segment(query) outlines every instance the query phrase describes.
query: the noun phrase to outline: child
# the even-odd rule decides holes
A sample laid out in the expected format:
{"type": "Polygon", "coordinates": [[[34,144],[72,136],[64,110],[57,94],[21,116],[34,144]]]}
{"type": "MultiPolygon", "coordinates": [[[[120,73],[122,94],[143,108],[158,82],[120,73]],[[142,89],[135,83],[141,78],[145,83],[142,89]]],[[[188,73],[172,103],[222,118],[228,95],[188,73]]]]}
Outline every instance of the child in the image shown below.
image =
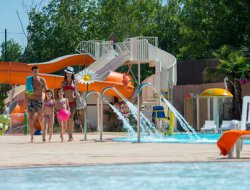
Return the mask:
{"type": "Polygon", "coordinates": [[[46,90],[46,96],[42,106],[43,120],[43,127],[42,138],[43,142],[46,142],[46,132],[48,128],[49,130],[49,140],[50,142],[52,137],[53,131],[54,119],[55,103],[56,103],[54,99],[53,98],[53,94],[51,90],[46,90]]]}
{"type": "MultiPolygon", "coordinates": [[[[57,101],[57,110],[59,111],[63,109],[65,109],[69,111],[70,111],[68,99],[66,98],[64,98],[64,93],[63,88],[60,88],[58,91],[58,97],[59,97],[57,101]]],[[[67,121],[61,121],[58,117],[58,119],[60,126],[60,134],[61,142],[63,142],[63,137],[65,130],[67,126],[67,121]]]]}

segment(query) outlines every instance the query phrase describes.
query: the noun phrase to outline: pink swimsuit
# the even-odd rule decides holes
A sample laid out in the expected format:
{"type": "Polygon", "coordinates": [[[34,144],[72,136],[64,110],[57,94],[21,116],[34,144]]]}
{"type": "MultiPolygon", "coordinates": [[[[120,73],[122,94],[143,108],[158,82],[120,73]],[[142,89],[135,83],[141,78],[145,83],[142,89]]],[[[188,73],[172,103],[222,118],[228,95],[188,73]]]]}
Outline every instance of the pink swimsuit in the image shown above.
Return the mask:
{"type": "MultiPolygon", "coordinates": [[[[55,102],[50,100],[51,101],[45,100],[44,102],[44,106],[49,107],[54,107],[55,106],[55,102]]],[[[43,114],[44,119],[45,118],[52,119],[54,115],[55,114],[43,114]]]]}

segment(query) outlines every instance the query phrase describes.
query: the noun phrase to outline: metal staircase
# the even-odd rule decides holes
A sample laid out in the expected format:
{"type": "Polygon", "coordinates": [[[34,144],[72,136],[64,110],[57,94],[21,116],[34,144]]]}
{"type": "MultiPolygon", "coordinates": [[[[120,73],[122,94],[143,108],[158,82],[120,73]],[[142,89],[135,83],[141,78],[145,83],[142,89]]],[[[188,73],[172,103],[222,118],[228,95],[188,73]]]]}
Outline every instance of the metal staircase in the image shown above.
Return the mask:
{"type": "MultiPolygon", "coordinates": [[[[155,74],[145,79],[142,83],[148,82],[153,84],[153,85],[158,91],[164,93],[162,94],[170,93],[174,84],[176,84],[177,80],[177,64],[176,59],[174,56],[167,52],[158,48],[158,38],[154,37],[137,37],[133,38],[125,39],[125,43],[128,44],[127,46],[131,53],[131,62],[144,63],[149,63],[149,66],[155,67],[155,74]]],[[[160,99],[151,89],[145,88],[142,91],[142,104],[147,105],[155,105],[160,104],[160,99]]]]}
{"type": "MultiPolygon", "coordinates": [[[[149,66],[155,67],[155,74],[146,79],[141,83],[147,82],[151,82],[158,91],[166,93],[177,82],[177,68],[176,59],[174,56],[167,52],[158,48],[158,37],[140,37],[128,38],[123,42],[119,42],[115,43],[115,49],[114,44],[110,41],[100,41],[94,40],[88,41],[84,41],[79,44],[76,49],[80,53],[84,53],[92,56],[97,60],[87,68],[96,71],[99,75],[108,70],[115,70],[122,65],[127,62],[129,64],[134,64],[149,63],[149,66]]],[[[151,89],[144,88],[142,92],[142,99],[145,104],[154,105],[161,103],[159,97],[154,94],[151,89]]]]}
{"type": "Polygon", "coordinates": [[[123,43],[116,43],[115,46],[115,50],[114,48],[114,44],[111,43],[113,42],[107,41],[100,41],[92,40],[90,41],[84,41],[80,42],[76,49],[77,52],[84,54],[88,54],[95,58],[96,60],[95,62],[90,65],[87,69],[94,71],[98,76],[100,76],[105,72],[109,70],[115,71],[113,70],[115,70],[129,60],[130,60],[130,51],[128,51],[127,46],[123,43]]]}

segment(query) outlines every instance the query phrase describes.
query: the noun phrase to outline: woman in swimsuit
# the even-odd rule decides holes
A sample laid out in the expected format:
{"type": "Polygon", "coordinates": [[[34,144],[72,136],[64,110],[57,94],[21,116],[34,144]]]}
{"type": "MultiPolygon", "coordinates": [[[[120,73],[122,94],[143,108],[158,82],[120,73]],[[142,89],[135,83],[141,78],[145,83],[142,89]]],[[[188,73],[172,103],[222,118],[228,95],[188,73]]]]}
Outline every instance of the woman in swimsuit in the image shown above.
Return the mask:
{"type": "Polygon", "coordinates": [[[55,101],[53,98],[53,94],[51,90],[46,90],[46,96],[42,106],[43,120],[43,127],[42,138],[43,142],[46,142],[46,132],[48,128],[49,130],[49,141],[51,140],[53,132],[54,119],[55,101]]]}
{"type": "Polygon", "coordinates": [[[67,123],[67,129],[69,137],[69,141],[71,141],[73,140],[73,136],[74,120],[73,120],[76,109],[75,94],[74,70],[74,68],[72,67],[66,67],[68,68],[64,70],[65,72],[64,76],[64,80],[61,87],[63,88],[65,98],[69,99],[68,100],[70,110],[71,114],[69,119],[67,123]]]}
{"type": "MultiPolygon", "coordinates": [[[[57,110],[59,111],[63,109],[65,109],[69,111],[70,111],[68,100],[67,98],[64,98],[64,95],[63,88],[60,88],[58,91],[58,97],[59,97],[57,101],[57,110]]],[[[63,142],[63,137],[65,129],[66,131],[67,124],[67,120],[65,121],[61,121],[58,117],[58,119],[60,126],[60,134],[61,142],[63,142]]]]}

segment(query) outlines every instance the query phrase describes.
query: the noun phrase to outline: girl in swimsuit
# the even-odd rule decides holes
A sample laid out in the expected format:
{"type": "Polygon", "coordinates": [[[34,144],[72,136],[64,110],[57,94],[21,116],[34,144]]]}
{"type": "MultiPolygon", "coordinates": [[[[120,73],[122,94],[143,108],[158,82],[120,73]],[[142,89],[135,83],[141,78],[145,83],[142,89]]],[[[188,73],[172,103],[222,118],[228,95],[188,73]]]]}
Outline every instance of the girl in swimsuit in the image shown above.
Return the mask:
{"type": "MultiPolygon", "coordinates": [[[[66,98],[64,98],[64,93],[63,88],[60,88],[58,91],[58,97],[59,97],[57,101],[57,110],[60,111],[61,109],[65,109],[69,111],[70,111],[68,99],[66,98]]],[[[60,127],[60,134],[61,142],[63,142],[63,137],[65,129],[66,131],[67,125],[67,121],[62,121],[58,118],[59,123],[60,127]]]]}
{"type": "Polygon", "coordinates": [[[52,136],[53,132],[54,118],[54,114],[56,103],[54,99],[53,98],[53,94],[51,90],[46,90],[45,96],[46,94],[46,96],[42,106],[43,120],[43,129],[42,136],[43,142],[46,142],[46,132],[48,128],[49,130],[49,141],[51,141],[52,136]]]}
{"type": "Polygon", "coordinates": [[[65,98],[67,98],[69,103],[69,106],[71,114],[69,119],[67,123],[67,129],[69,137],[69,141],[71,141],[73,140],[73,136],[74,120],[74,115],[76,110],[75,93],[75,88],[76,88],[74,84],[74,79],[75,81],[74,74],[74,68],[72,67],[68,67],[64,70],[65,72],[64,77],[64,81],[63,81],[61,86],[63,89],[65,98]]]}

